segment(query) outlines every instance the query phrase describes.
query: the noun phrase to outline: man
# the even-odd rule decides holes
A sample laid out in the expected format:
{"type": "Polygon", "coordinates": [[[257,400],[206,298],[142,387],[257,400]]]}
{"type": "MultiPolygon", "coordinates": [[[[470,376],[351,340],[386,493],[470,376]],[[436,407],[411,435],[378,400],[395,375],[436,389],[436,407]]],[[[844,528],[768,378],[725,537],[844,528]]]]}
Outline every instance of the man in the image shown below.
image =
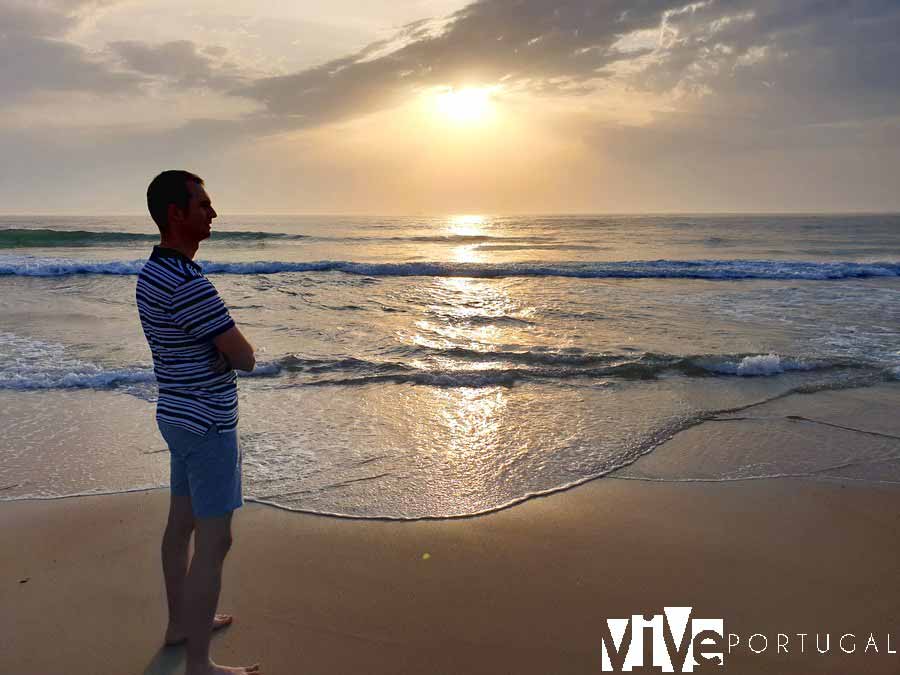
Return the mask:
{"type": "Polygon", "coordinates": [[[162,559],[169,613],[165,642],[170,645],[187,642],[186,675],[261,674],[258,665],[236,668],[216,665],[209,656],[211,630],[230,624],[233,617],[216,614],[223,563],[232,541],[231,520],[233,511],[241,506],[241,455],[237,434],[237,396],[235,368],[251,372],[255,365],[254,350],[234,323],[212,284],[193,260],[200,242],[210,236],[212,220],[217,216],[200,177],[185,171],[165,171],[152,180],[146,193],[149,211],[160,230],[160,240],[138,277],[136,297],[142,327],[151,350],[159,392],[156,417],[159,429],[169,448],[171,463],[171,496],[169,516],[162,544],[162,559]],[[194,553],[188,570],[189,544],[193,533],[194,553]]]}

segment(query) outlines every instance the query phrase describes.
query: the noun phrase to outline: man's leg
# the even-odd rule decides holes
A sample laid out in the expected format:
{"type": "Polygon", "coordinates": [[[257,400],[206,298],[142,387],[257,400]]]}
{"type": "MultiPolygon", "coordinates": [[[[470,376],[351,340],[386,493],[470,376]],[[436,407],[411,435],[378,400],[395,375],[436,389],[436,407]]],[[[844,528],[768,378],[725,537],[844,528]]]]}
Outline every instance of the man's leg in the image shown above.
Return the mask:
{"type": "Polygon", "coordinates": [[[209,651],[213,620],[220,592],[223,563],[231,544],[231,512],[223,516],[195,519],[195,547],[185,585],[185,612],[187,635],[187,662],[186,675],[209,675],[213,673],[248,673],[260,675],[258,664],[250,667],[232,668],[217,665],[212,662],[209,651]]]}
{"type": "MultiPolygon", "coordinates": [[[[172,494],[170,501],[170,507],[167,525],[162,542],[162,560],[169,614],[169,620],[165,636],[165,644],[172,646],[184,643],[186,638],[184,607],[184,587],[188,568],[190,541],[195,525],[191,499],[189,495],[184,496],[172,494]]],[[[214,630],[231,624],[234,618],[228,614],[215,614],[212,626],[214,630]]]]}
{"type": "Polygon", "coordinates": [[[167,524],[162,542],[162,561],[169,612],[169,624],[166,633],[166,643],[174,643],[183,639],[184,616],[183,611],[184,585],[188,567],[190,541],[194,528],[194,518],[190,496],[181,496],[172,494],[167,524]]]}

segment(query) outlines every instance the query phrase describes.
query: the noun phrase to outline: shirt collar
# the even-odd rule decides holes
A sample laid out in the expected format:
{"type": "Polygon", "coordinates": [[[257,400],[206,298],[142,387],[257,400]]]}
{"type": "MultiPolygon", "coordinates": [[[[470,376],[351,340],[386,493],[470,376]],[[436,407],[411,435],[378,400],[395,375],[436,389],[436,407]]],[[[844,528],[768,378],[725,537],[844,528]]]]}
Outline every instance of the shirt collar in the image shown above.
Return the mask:
{"type": "Polygon", "coordinates": [[[159,245],[155,245],[151,254],[151,259],[174,258],[179,259],[194,267],[198,270],[202,270],[200,265],[180,252],[174,249],[163,247],[159,245]]]}

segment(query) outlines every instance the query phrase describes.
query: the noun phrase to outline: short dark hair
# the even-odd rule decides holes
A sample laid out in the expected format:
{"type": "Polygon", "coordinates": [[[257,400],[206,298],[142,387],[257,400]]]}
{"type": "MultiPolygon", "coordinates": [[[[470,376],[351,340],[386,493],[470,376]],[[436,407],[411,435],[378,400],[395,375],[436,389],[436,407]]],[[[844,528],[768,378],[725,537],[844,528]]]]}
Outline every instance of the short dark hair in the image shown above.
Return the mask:
{"type": "Polygon", "coordinates": [[[204,186],[204,181],[198,176],[190,172],[182,170],[168,170],[162,172],[153,179],[147,189],[147,202],[150,215],[162,232],[168,227],[168,208],[170,204],[174,204],[182,210],[187,212],[190,199],[190,193],[188,189],[189,181],[204,186]]]}

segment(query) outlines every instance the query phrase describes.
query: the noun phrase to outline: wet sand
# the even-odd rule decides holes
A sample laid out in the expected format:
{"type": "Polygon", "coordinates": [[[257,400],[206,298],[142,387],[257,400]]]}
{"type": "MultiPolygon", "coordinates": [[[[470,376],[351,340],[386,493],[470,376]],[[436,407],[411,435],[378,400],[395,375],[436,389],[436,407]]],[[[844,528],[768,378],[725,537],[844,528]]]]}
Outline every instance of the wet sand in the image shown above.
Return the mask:
{"type": "MultiPolygon", "coordinates": [[[[236,614],[235,624],[215,635],[214,658],[227,664],[262,662],[265,674],[584,674],[601,672],[601,632],[606,619],[660,613],[665,606],[692,606],[694,617],[724,619],[725,632],[740,635],[743,644],[725,657],[725,673],[900,673],[900,645],[900,486],[846,480],[774,479],[727,482],[663,482],[606,478],[488,515],[448,521],[395,522],[351,520],[289,512],[249,503],[235,515],[235,544],[226,564],[220,609],[236,614]],[[756,632],[768,636],[768,649],[757,655],[747,650],[745,640],[756,632]],[[843,633],[855,634],[856,652],[842,654],[837,642],[843,633]],[[831,652],[818,654],[814,634],[831,634],[831,652]],[[775,652],[778,632],[791,636],[787,654],[775,652]],[[872,632],[879,650],[862,652],[872,632]],[[806,633],[805,653],[800,653],[798,633],[806,633]]],[[[184,649],[161,647],[166,616],[158,549],[169,497],[165,489],[125,494],[0,503],[0,521],[5,543],[0,553],[0,672],[42,675],[182,673],[184,649]]],[[[897,423],[880,415],[866,419],[867,405],[853,391],[805,398],[802,412],[891,436],[897,423]],[[837,419],[855,409],[852,419],[837,419]]],[[[709,454],[722,439],[722,422],[708,422],[675,437],[646,460],[659,462],[687,442],[709,454]]],[[[796,444],[797,434],[780,433],[772,424],[765,435],[734,434],[734,443],[796,444]]],[[[797,415],[796,401],[767,404],[766,416],[797,415]]]]}

